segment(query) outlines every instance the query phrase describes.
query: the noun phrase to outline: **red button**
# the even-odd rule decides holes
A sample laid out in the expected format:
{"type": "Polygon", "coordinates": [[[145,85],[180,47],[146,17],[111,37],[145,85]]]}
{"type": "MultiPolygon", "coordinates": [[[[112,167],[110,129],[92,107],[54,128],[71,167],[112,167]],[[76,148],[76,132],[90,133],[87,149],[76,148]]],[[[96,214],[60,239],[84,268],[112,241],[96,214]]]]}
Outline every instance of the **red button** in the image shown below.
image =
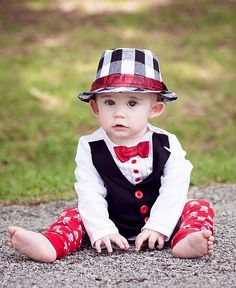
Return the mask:
{"type": "Polygon", "coordinates": [[[142,214],[146,214],[148,211],[148,206],[146,205],[144,205],[140,207],[140,213],[142,214]]]}
{"type": "Polygon", "coordinates": [[[140,178],[136,178],[135,181],[138,182],[142,179],[140,178]]]}
{"type": "Polygon", "coordinates": [[[143,195],[142,191],[138,190],[135,192],[135,196],[137,199],[141,199],[143,196],[143,195]]]}
{"type": "Polygon", "coordinates": [[[132,171],[137,174],[138,172],[139,174],[139,170],[136,169],[132,171]]]}
{"type": "Polygon", "coordinates": [[[146,223],[148,221],[149,217],[145,217],[144,222],[146,223]]]}
{"type": "Polygon", "coordinates": [[[134,159],[130,162],[133,164],[134,164],[138,161],[134,159]]]}

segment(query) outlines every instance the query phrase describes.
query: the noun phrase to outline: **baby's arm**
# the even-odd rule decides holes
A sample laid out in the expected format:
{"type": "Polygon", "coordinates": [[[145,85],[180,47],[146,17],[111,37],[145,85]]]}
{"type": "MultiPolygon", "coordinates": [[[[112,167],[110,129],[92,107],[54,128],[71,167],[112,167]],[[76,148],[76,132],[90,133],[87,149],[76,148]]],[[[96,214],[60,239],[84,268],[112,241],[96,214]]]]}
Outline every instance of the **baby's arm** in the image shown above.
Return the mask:
{"type": "MultiPolygon", "coordinates": [[[[97,244],[97,250],[99,250],[99,244],[102,239],[108,237],[108,235],[118,235],[118,230],[113,221],[109,220],[109,215],[107,207],[107,202],[105,198],[107,194],[107,191],[103,181],[94,166],[92,162],[91,154],[89,145],[86,137],[81,137],[78,147],[76,158],[77,167],[75,173],[76,178],[75,189],[78,194],[78,208],[84,225],[90,239],[93,248],[96,241],[99,240],[97,244]]],[[[117,238],[115,236],[115,244],[117,238]]],[[[105,242],[108,243],[107,239],[105,242]]]]}

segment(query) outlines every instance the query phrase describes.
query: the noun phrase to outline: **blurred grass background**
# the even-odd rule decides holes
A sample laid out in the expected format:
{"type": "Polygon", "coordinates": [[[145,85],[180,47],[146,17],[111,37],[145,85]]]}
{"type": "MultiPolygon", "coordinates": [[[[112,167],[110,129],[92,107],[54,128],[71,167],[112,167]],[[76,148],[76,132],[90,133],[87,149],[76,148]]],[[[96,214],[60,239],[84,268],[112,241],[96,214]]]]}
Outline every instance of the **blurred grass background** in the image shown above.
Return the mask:
{"type": "Polygon", "coordinates": [[[186,0],[128,0],[111,1],[75,0],[27,1],[1,0],[0,5],[0,188],[0,200],[3,204],[28,202],[32,203],[76,197],[73,189],[75,164],[74,159],[78,137],[97,128],[97,123],[86,104],[76,99],[76,92],[88,90],[93,80],[101,52],[105,49],[117,47],[134,47],[151,49],[159,56],[163,78],[169,88],[178,94],[179,100],[167,106],[164,115],[151,122],[177,135],[194,166],[191,181],[192,185],[202,186],[214,183],[236,183],[235,129],[236,111],[234,106],[236,85],[235,74],[236,1],[186,0]]]}

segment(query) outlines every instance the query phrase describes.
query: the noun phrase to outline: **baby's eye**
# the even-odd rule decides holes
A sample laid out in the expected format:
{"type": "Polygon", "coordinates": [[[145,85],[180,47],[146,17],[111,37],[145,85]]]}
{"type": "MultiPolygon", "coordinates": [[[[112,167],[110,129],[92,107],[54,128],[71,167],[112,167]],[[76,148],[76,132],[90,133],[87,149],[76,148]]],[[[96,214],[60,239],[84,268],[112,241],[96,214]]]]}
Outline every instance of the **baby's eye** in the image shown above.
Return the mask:
{"type": "Polygon", "coordinates": [[[112,100],[105,100],[105,102],[104,103],[108,106],[114,105],[116,103],[112,100]]]}
{"type": "Polygon", "coordinates": [[[132,100],[128,102],[128,106],[131,107],[135,107],[138,103],[136,101],[132,100]]]}

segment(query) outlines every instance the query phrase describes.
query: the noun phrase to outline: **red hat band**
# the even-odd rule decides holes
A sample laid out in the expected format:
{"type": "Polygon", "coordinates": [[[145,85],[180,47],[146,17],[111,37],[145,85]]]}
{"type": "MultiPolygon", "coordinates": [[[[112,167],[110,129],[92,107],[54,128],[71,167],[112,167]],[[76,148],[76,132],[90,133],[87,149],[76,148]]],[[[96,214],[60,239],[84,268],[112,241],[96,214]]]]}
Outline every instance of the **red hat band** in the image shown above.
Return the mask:
{"type": "Polygon", "coordinates": [[[107,76],[106,76],[96,79],[92,84],[91,88],[91,92],[99,89],[111,87],[124,87],[139,88],[143,90],[160,91],[168,90],[167,89],[166,85],[162,82],[158,80],[139,75],[123,74],[112,74],[107,76]]]}

